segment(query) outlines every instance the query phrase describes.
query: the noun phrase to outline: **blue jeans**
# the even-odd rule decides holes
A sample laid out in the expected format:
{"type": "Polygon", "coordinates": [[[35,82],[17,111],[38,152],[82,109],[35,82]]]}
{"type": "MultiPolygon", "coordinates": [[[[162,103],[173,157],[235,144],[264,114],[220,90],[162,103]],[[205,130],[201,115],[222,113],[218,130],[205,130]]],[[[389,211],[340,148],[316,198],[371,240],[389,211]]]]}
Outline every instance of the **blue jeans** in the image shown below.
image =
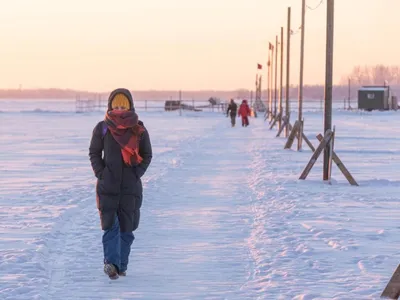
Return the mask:
{"type": "Polygon", "coordinates": [[[102,239],[104,255],[104,263],[114,264],[120,272],[126,271],[128,265],[131,246],[134,240],[133,232],[120,232],[118,217],[116,216],[113,226],[109,229],[104,231],[102,239]]]}

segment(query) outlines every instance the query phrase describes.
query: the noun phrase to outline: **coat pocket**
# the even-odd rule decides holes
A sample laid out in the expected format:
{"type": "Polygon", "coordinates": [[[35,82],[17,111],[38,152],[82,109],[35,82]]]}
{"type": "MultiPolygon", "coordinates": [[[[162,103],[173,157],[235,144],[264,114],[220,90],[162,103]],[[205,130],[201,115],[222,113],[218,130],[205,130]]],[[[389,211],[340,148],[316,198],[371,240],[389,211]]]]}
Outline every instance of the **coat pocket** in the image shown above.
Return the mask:
{"type": "Polygon", "coordinates": [[[116,182],[108,167],[106,166],[101,174],[100,179],[98,179],[97,183],[96,192],[100,195],[118,195],[120,192],[120,188],[118,182],[116,182]]]}

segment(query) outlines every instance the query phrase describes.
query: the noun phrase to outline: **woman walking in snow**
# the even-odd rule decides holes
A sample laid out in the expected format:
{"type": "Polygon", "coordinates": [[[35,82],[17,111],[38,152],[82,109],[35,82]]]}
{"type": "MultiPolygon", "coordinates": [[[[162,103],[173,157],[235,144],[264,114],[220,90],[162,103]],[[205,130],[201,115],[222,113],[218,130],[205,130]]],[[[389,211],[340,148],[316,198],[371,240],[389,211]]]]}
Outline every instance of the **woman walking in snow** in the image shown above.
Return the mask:
{"type": "Polygon", "coordinates": [[[241,104],[239,108],[238,115],[239,118],[241,115],[242,121],[242,125],[243,127],[247,127],[249,124],[249,119],[248,119],[251,114],[251,112],[250,108],[247,103],[247,101],[248,100],[244,99],[241,104]]]}
{"type": "Polygon", "coordinates": [[[97,179],[96,192],[97,207],[99,211],[103,235],[102,239],[104,256],[104,272],[112,279],[116,279],[120,276],[126,276],[129,256],[134,237],[133,232],[138,228],[143,194],[141,178],[151,163],[152,157],[152,149],[149,134],[142,122],[138,120],[138,116],[135,111],[131,93],[126,89],[116,89],[109,95],[108,108],[104,120],[98,123],[94,128],[89,149],[89,155],[92,168],[97,179]]]}

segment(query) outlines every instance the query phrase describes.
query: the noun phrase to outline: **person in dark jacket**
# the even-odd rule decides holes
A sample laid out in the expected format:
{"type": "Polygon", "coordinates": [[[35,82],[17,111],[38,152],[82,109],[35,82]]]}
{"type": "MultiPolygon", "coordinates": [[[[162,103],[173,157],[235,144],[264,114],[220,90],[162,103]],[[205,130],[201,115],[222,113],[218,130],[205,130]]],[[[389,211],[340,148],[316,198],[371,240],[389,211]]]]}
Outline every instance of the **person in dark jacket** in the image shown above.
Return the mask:
{"type": "Polygon", "coordinates": [[[230,103],[227,109],[227,114],[226,112],[227,118],[230,112],[231,123],[231,126],[234,127],[236,122],[237,108],[237,104],[233,101],[235,100],[231,99],[230,103]]]}
{"type": "Polygon", "coordinates": [[[89,155],[92,168],[97,179],[96,192],[97,207],[100,215],[101,227],[104,232],[102,238],[104,257],[104,272],[112,279],[116,279],[120,276],[125,276],[128,264],[129,255],[134,238],[133,232],[138,228],[143,194],[141,178],[145,173],[152,160],[152,148],[148,131],[144,126],[143,122],[139,121],[135,111],[131,93],[126,89],[116,89],[109,95],[108,108],[104,120],[98,123],[94,128],[89,149],[89,155]]]}

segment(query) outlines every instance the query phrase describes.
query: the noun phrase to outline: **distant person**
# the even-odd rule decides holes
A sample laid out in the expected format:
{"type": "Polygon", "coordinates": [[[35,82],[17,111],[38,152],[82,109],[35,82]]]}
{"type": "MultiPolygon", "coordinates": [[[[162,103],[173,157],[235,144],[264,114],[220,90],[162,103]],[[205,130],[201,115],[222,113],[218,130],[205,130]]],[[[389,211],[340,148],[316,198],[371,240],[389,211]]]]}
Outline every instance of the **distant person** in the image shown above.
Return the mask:
{"type": "Polygon", "coordinates": [[[247,127],[249,124],[249,116],[251,115],[251,111],[246,99],[244,99],[241,104],[239,108],[238,114],[239,115],[237,116],[242,118],[242,127],[247,127]]]}
{"type": "Polygon", "coordinates": [[[231,126],[234,127],[236,122],[237,108],[237,104],[233,101],[235,100],[231,99],[230,102],[229,106],[228,106],[226,114],[228,118],[228,115],[230,115],[231,121],[231,126]]]}
{"type": "Polygon", "coordinates": [[[109,95],[108,108],[104,120],[98,123],[94,128],[89,149],[89,155],[92,168],[97,179],[96,192],[97,207],[100,215],[101,227],[104,232],[102,238],[104,257],[104,272],[112,279],[116,279],[120,276],[126,276],[129,256],[134,237],[133,232],[138,228],[140,217],[140,210],[142,203],[143,191],[141,179],[152,161],[152,148],[148,132],[143,123],[139,120],[134,108],[132,96],[128,89],[116,89],[109,95]],[[104,150],[104,156],[101,155],[104,150]]]}

